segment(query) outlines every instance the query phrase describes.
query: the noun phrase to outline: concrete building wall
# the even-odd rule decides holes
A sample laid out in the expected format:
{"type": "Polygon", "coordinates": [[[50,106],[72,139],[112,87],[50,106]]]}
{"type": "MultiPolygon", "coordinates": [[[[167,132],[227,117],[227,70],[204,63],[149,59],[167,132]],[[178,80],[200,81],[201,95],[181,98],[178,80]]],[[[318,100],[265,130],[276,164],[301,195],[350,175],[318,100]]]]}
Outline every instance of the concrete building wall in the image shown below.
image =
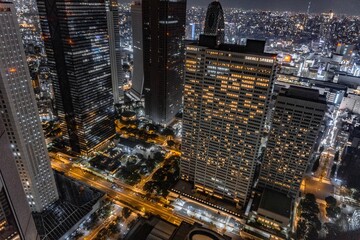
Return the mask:
{"type": "Polygon", "coordinates": [[[259,180],[259,185],[264,187],[271,188],[289,195],[295,197],[299,190],[302,179],[309,162],[312,155],[323,117],[327,108],[325,96],[319,94],[318,90],[296,87],[290,87],[279,94],[276,101],[271,130],[269,136],[264,159],[261,168],[259,180]]]}
{"type": "Polygon", "coordinates": [[[256,162],[260,150],[262,137],[272,89],[275,70],[275,61],[272,56],[264,54],[252,54],[214,49],[196,45],[187,45],[186,50],[184,103],[181,172],[181,178],[188,181],[194,182],[194,187],[198,190],[219,198],[229,199],[243,207],[248,198],[252,185],[256,162]]]}
{"type": "Polygon", "coordinates": [[[13,155],[21,181],[31,209],[36,212],[40,212],[49,205],[58,199],[58,195],[52,170],[50,166],[50,162],[43,132],[41,125],[37,106],[25,55],[15,11],[13,4],[0,2],[0,41],[3,45],[0,49],[0,117],[4,123],[5,131],[8,136],[13,155]]]}

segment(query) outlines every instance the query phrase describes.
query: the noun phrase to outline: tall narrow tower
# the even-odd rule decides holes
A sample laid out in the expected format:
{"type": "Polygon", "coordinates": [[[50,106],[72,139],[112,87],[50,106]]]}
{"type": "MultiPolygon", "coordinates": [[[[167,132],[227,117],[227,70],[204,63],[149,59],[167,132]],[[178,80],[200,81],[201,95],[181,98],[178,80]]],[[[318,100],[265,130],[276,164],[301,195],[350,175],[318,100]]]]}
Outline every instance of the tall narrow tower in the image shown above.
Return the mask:
{"type": "Polygon", "coordinates": [[[216,36],[218,44],[223,43],[224,43],[225,39],[225,32],[224,15],[223,10],[221,5],[219,1],[214,1],[209,4],[209,5],[207,10],[204,31],[204,35],[216,36]]]}
{"type": "Polygon", "coordinates": [[[9,138],[9,142],[21,181],[24,190],[31,210],[35,212],[40,212],[59,198],[52,170],[51,171],[50,162],[40,121],[30,76],[27,64],[15,11],[13,4],[0,2],[0,40],[1,44],[0,53],[0,115],[5,127],[5,131],[9,138]]]}
{"type": "Polygon", "coordinates": [[[111,43],[113,54],[110,54],[109,38],[116,38],[116,30],[108,30],[108,15],[112,16],[112,23],[117,14],[111,10],[107,15],[107,1],[101,0],[38,0],[38,7],[49,67],[54,89],[56,109],[61,122],[61,127],[73,151],[83,154],[87,154],[104,144],[116,133],[113,118],[113,79],[115,89],[120,69],[111,69],[111,65],[117,64],[117,48],[116,41],[111,43]]]}
{"type": "Polygon", "coordinates": [[[133,39],[133,70],[132,87],[131,91],[132,95],[134,95],[136,99],[140,99],[143,95],[144,81],[144,62],[143,39],[143,22],[142,5],[141,1],[135,1],[131,6],[132,29],[133,39]]]}
{"type": "Polygon", "coordinates": [[[120,39],[119,18],[118,4],[117,0],[107,0],[106,3],[108,31],[109,37],[110,53],[111,73],[114,104],[118,103],[123,102],[124,98],[123,83],[124,76],[122,68],[121,57],[120,39]]]}
{"type": "Polygon", "coordinates": [[[183,39],[185,35],[186,11],[186,0],[142,0],[143,49],[144,65],[144,84],[145,106],[146,113],[154,122],[165,124],[169,123],[180,110],[182,103],[183,81],[183,63],[184,59],[183,48],[183,39]]]}

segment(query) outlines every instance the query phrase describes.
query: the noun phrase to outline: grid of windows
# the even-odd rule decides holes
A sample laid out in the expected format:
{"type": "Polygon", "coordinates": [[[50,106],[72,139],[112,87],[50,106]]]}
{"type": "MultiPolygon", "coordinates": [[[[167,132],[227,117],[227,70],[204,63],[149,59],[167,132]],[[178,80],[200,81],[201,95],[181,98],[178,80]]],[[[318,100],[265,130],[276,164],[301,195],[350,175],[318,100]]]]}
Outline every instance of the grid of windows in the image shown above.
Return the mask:
{"type": "Polygon", "coordinates": [[[272,124],[264,160],[261,168],[260,177],[260,185],[275,189],[295,197],[300,188],[302,178],[312,154],[314,145],[316,141],[318,133],[326,108],[325,98],[321,101],[317,90],[314,98],[310,98],[306,99],[307,96],[312,96],[314,90],[299,88],[291,88],[290,91],[302,92],[301,96],[296,96],[289,94],[288,90],[282,91],[278,96],[273,117],[272,124]]]}
{"type": "MultiPolygon", "coordinates": [[[[73,151],[83,154],[87,154],[105,142],[115,134],[115,128],[113,118],[113,102],[112,75],[114,81],[114,85],[118,85],[118,79],[121,74],[120,68],[115,70],[111,73],[110,63],[117,64],[119,51],[113,44],[112,49],[116,53],[111,55],[113,61],[110,61],[110,49],[109,42],[108,21],[116,20],[116,11],[112,11],[109,7],[110,1],[97,0],[81,2],[77,1],[53,0],[37,0],[43,35],[54,92],[56,109],[61,122],[61,126],[64,136],[68,137],[70,145],[73,151]]],[[[110,32],[112,38],[118,37],[114,32],[110,32]]]]}
{"type": "Polygon", "coordinates": [[[240,207],[244,205],[249,195],[255,169],[256,160],[259,154],[261,140],[273,82],[275,66],[275,60],[267,54],[253,55],[245,53],[221,51],[193,45],[189,45],[186,52],[184,98],[183,133],[182,146],[181,177],[186,180],[193,181],[195,186],[199,190],[219,198],[225,198],[239,203],[240,207]],[[267,60],[266,62],[260,61],[260,57],[267,60]]]}
{"type": "MultiPolygon", "coordinates": [[[[30,206],[33,211],[41,211],[56,200],[58,196],[52,171],[50,167],[50,163],[41,126],[37,107],[33,91],[22,45],[14,8],[11,4],[8,11],[0,11],[0,41],[1,45],[0,50],[0,115],[4,124],[11,146],[14,157],[24,190],[30,206]]],[[[4,5],[0,4],[2,10],[4,5]]]]}

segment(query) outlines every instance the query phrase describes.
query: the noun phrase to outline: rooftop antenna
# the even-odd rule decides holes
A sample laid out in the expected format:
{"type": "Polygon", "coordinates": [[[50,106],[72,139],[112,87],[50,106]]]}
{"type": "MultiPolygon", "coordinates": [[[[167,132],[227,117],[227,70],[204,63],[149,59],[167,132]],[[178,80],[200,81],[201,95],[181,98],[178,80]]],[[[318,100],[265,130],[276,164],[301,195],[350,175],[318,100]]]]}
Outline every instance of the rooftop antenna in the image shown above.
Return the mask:
{"type": "Polygon", "coordinates": [[[311,6],[311,1],[309,1],[307,11],[307,15],[309,15],[311,6]]]}

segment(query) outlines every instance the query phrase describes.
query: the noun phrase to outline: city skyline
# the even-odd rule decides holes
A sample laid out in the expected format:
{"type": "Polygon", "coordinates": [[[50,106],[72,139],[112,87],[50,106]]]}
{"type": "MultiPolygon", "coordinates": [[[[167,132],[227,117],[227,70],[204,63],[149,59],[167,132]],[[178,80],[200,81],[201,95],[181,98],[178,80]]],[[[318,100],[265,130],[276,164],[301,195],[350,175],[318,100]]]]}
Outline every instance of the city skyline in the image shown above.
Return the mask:
{"type": "Polygon", "coordinates": [[[216,239],[221,240],[265,239],[284,240],[356,239],[360,231],[360,64],[360,16],[346,16],[340,12],[359,13],[360,2],[332,0],[324,1],[247,0],[241,1],[219,0],[131,0],[132,4],[116,0],[15,0],[15,4],[0,0],[0,186],[0,239],[23,240],[54,240],[109,239],[144,240],[152,238],[164,240],[216,239]]]}
{"type": "MultiPolygon", "coordinates": [[[[326,1],[325,5],[323,0],[313,0],[309,1],[293,0],[277,0],[273,1],[257,0],[221,0],[222,8],[240,8],[246,10],[254,10],[277,11],[288,11],[301,12],[306,13],[308,8],[309,2],[311,3],[310,13],[320,13],[327,12],[331,10],[338,14],[360,15],[360,2],[356,0],[336,0],[326,1]]],[[[211,1],[203,0],[188,0],[187,8],[193,7],[202,7],[206,8],[211,1]]],[[[123,1],[127,3],[133,2],[130,0],[123,1]]]]}

